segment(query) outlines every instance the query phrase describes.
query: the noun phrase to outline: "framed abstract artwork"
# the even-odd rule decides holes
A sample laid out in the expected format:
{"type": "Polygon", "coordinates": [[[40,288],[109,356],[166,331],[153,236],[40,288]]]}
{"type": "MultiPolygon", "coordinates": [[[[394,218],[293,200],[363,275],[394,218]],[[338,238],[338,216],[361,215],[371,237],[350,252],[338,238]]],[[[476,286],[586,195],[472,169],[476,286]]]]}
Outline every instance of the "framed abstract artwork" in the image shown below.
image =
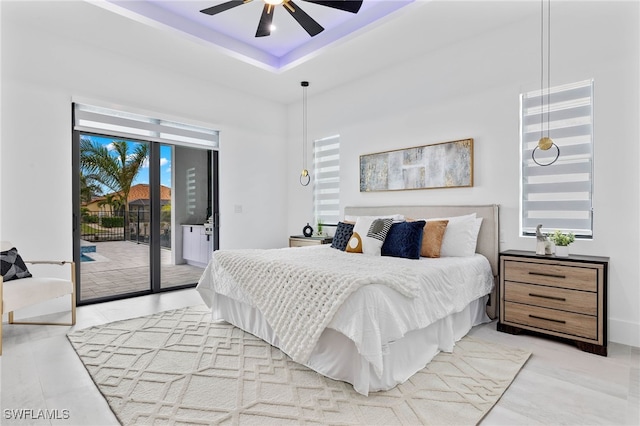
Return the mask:
{"type": "Polygon", "coordinates": [[[360,192],[404,190],[467,187],[473,187],[473,139],[460,140],[364,155],[360,155],[360,192]]]}

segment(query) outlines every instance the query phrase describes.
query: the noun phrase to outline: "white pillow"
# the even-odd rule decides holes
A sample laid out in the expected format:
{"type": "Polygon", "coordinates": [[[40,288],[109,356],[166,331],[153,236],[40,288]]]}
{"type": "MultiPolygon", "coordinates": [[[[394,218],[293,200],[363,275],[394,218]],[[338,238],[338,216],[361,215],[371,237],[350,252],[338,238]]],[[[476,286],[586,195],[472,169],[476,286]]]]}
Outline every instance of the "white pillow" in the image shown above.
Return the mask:
{"type": "Polygon", "coordinates": [[[355,247],[358,238],[361,243],[362,253],[366,255],[381,256],[381,248],[393,222],[393,218],[363,217],[358,217],[354,227],[352,236],[347,247],[347,251],[350,251],[349,247],[355,247]]]}
{"type": "Polygon", "coordinates": [[[479,230],[482,222],[482,218],[477,218],[475,212],[468,215],[434,219],[427,219],[427,221],[438,220],[449,220],[443,237],[440,255],[442,257],[464,257],[473,256],[475,253],[479,230]]]}

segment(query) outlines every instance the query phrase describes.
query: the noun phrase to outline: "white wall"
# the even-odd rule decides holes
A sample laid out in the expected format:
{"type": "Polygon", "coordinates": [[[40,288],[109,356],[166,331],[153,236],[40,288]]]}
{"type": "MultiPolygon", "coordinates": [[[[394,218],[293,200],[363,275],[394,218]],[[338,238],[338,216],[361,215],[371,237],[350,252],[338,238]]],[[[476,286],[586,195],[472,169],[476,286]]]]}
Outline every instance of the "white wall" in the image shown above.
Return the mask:
{"type": "MultiPolygon", "coordinates": [[[[500,205],[500,231],[501,249],[535,249],[535,239],[519,237],[519,96],[521,92],[538,89],[540,80],[539,15],[387,69],[374,72],[367,78],[346,87],[323,91],[321,81],[312,82],[309,91],[309,140],[339,133],[341,137],[341,205],[438,204],[495,203],[500,205]],[[371,193],[359,193],[359,155],[460,139],[474,138],[474,188],[467,188],[371,193]]],[[[594,240],[573,243],[573,253],[610,256],[609,291],[608,296],[609,340],[640,346],[640,288],[638,264],[640,245],[638,221],[640,174],[638,164],[639,68],[639,8],[637,2],[606,2],[554,3],[551,66],[552,86],[593,78],[595,82],[595,139],[594,240]]],[[[289,107],[289,233],[299,233],[306,222],[313,222],[311,187],[303,188],[297,182],[301,160],[301,144],[299,133],[302,107],[298,104],[289,107]]],[[[498,8],[502,5],[496,1],[491,7],[498,8]]]]}
{"type": "MultiPolygon", "coordinates": [[[[41,31],[36,21],[30,26],[16,25],[10,17],[15,4],[2,10],[2,66],[1,187],[2,211],[0,227],[3,239],[11,240],[28,258],[72,258],[72,176],[71,99],[95,100],[101,103],[209,126],[220,131],[220,164],[221,248],[282,246],[287,243],[285,221],[270,221],[265,225],[265,211],[276,217],[286,217],[285,169],[286,110],[283,105],[254,97],[219,85],[210,84],[148,64],[144,58],[127,55],[127,46],[114,44],[107,51],[90,44],[91,34],[78,34],[72,37],[41,31]],[[259,110],[260,114],[247,115],[247,110],[259,110]],[[242,206],[242,213],[235,213],[234,206],[242,206]]],[[[61,7],[95,7],[85,4],[60,3],[61,7]]],[[[142,26],[140,31],[159,31],[142,26]]],[[[33,3],[23,7],[39,7],[33,3]]]]}
{"type": "MultiPolygon", "coordinates": [[[[311,188],[299,186],[301,105],[284,106],[218,85],[206,84],[191,77],[188,69],[176,73],[148,64],[143,56],[127,54],[126,45],[115,44],[107,50],[91,45],[92,34],[41,31],[38,21],[29,26],[15,25],[2,4],[0,163],[0,231],[2,238],[14,241],[30,258],[71,257],[71,99],[78,97],[205,124],[221,131],[220,179],[221,183],[221,248],[285,246],[287,234],[300,233],[306,222],[312,222],[311,188]]],[[[501,205],[501,248],[533,249],[534,241],[518,236],[519,169],[518,94],[539,87],[539,39],[524,34],[538,34],[539,17],[525,20],[387,69],[372,71],[370,76],[347,86],[326,90],[320,81],[312,81],[309,91],[309,139],[340,133],[342,145],[342,205],[497,203],[501,205]],[[358,157],[362,154],[452,140],[469,137],[475,139],[475,184],[474,188],[360,194],[358,180],[358,157]]],[[[640,347],[639,216],[640,193],[638,108],[639,43],[638,2],[565,2],[554,8],[552,85],[595,78],[595,240],[578,242],[571,248],[577,253],[610,256],[609,293],[609,339],[640,347]]],[[[96,25],[96,36],[119,29],[96,25]]]]}

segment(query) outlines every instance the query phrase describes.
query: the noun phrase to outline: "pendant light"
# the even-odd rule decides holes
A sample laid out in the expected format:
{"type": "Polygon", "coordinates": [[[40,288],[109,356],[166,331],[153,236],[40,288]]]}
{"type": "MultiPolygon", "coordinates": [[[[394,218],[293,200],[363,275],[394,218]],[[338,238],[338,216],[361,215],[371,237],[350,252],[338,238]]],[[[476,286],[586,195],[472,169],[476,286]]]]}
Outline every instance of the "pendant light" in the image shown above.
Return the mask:
{"type": "Polygon", "coordinates": [[[541,0],[541,12],[540,49],[541,53],[540,60],[541,65],[540,72],[540,112],[541,116],[540,129],[540,138],[537,145],[532,152],[532,158],[535,163],[541,166],[548,166],[556,162],[560,154],[560,150],[558,146],[549,136],[550,107],[550,75],[551,19],[550,21],[551,13],[550,11],[551,7],[550,0],[546,0],[547,6],[547,45],[546,76],[547,83],[546,96],[546,135],[545,132],[545,113],[544,109],[545,103],[544,76],[545,78],[545,54],[544,50],[545,32],[545,0],[541,0]],[[537,160],[535,156],[537,150],[547,151],[555,146],[556,153],[555,157],[550,162],[542,163],[537,160]]]}
{"type": "Polygon", "coordinates": [[[310,176],[309,172],[307,168],[307,89],[309,85],[309,81],[302,81],[301,85],[303,89],[303,129],[302,144],[303,168],[299,179],[302,186],[308,186],[310,182],[310,176]]]}

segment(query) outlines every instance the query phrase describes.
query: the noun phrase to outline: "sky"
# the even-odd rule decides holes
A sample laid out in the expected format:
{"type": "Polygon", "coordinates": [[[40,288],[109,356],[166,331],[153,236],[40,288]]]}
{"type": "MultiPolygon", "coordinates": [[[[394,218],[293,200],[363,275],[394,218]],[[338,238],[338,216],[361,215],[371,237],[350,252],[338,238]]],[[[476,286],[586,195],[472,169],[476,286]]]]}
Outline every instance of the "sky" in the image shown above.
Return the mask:
{"type": "MultiPolygon", "coordinates": [[[[160,145],[160,174],[161,184],[170,188],[171,188],[171,163],[172,165],[171,147],[167,145],[160,145]]],[[[131,186],[142,183],[147,184],[149,183],[149,164],[146,160],[133,182],[131,186]]],[[[89,139],[95,143],[98,143],[108,148],[114,140],[123,140],[120,138],[104,137],[89,135],[80,135],[84,139],[89,139]]],[[[139,142],[127,140],[130,147],[130,152],[134,151],[139,142]]],[[[105,193],[111,192],[108,188],[105,193]]]]}

